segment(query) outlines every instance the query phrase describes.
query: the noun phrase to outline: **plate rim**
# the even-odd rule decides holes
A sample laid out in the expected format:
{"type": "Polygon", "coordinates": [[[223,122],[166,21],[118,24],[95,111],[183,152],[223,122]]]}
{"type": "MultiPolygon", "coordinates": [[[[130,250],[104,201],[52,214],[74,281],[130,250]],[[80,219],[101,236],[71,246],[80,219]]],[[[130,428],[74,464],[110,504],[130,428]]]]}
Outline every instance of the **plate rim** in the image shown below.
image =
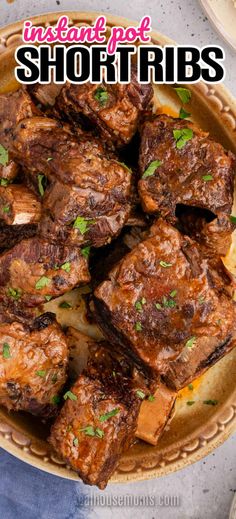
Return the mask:
{"type": "MultiPolygon", "coordinates": [[[[172,473],[200,460],[222,444],[236,431],[236,384],[235,389],[222,407],[214,413],[204,427],[201,425],[188,436],[188,440],[181,447],[176,444],[175,450],[167,453],[160,459],[152,460],[150,455],[139,454],[134,461],[134,456],[127,453],[121,461],[120,465],[111,479],[111,483],[121,483],[133,481],[152,479],[172,473]]],[[[18,428],[14,428],[8,421],[0,419],[0,447],[19,459],[41,470],[68,479],[79,481],[78,475],[67,466],[59,461],[55,456],[51,457],[49,452],[45,452],[41,445],[35,443],[18,428]]],[[[210,85],[199,83],[194,85],[189,85],[188,88],[192,89],[207,103],[211,104],[224,122],[226,132],[235,143],[236,149],[236,100],[224,85],[210,85]]],[[[94,21],[100,14],[106,16],[108,26],[118,24],[125,26],[138,24],[138,22],[122,17],[110,14],[98,12],[66,11],[55,11],[30,17],[30,20],[41,24],[55,21],[59,15],[65,14],[74,22],[82,21],[89,22],[94,21]]],[[[20,39],[20,33],[24,19],[0,28],[0,59],[4,59],[4,54],[7,50],[12,51],[17,45],[17,35],[20,39]]],[[[151,35],[152,41],[159,44],[174,44],[175,42],[158,31],[152,30],[151,35]]]]}

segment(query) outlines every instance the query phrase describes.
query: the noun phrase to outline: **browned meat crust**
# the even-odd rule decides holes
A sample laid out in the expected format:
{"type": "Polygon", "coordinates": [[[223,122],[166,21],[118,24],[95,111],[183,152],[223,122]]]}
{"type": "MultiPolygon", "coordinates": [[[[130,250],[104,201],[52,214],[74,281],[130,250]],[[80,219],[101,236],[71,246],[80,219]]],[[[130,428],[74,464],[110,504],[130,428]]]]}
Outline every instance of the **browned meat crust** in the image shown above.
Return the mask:
{"type": "Polygon", "coordinates": [[[13,93],[4,95],[0,95],[0,142],[4,147],[5,145],[7,149],[11,154],[11,148],[13,148],[13,133],[15,128],[20,121],[24,119],[32,117],[41,113],[35,106],[27,92],[23,88],[13,93]]]}
{"type": "Polygon", "coordinates": [[[0,403],[5,406],[9,410],[20,410],[27,411],[33,414],[48,417],[55,414],[57,410],[56,400],[54,399],[60,392],[65,383],[68,360],[68,351],[66,339],[60,327],[53,319],[53,314],[44,314],[29,326],[16,322],[5,324],[0,324],[0,340],[1,344],[0,365],[0,403]]]}
{"type": "Polygon", "coordinates": [[[152,228],[150,237],[133,249],[111,272],[109,278],[95,290],[95,307],[99,326],[111,342],[118,345],[140,365],[145,367],[149,374],[156,377],[160,373],[164,374],[168,372],[168,380],[172,382],[174,387],[182,387],[188,382],[190,371],[192,379],[204,370],[202,354],[206,361],[215,350],[222,348],[227,350],[234,346],[231,342],[235,324],[235,303],[223,292],[214,286],[214,277],[206,259],[203,259],[199,246],[194,242],[163,221],[158,220],[152,228]],[[177,370],[172,380],[169,374],[171,364],[182,355],[188,355],[188,368],[183,373],[177,370]]]}
{"type": "Polygon", "coordinates": [[[79,284],[86,283],[91,279],[88,271],[87,260],[82,254],[80,249],[51,244],[37,237],[26,240],[23,240],[11,249],[0,256],[0,300],[6,304],[24,307],[31,307],[39,305],[49,298],[59,296],[79,284]]]}
{"type": "Polygon", "coordinates": [[[101,137],[109,144],[121,147],[129,143],[137,130],[138,124],[143,111],[146,110],[153,96],[153,89],[151,85],[140,85],[137,80],[137,71],[133,65],[130,84],[124,85],[119,84],[107,85],[104,83],[98,85],[94,85],[89,83],[79,85],[77,84],[66,84],[57,99],[56,106],[58,110],[76,125],[88,126],[88,122],[91,127],[95,125],[100,133],[101,137]]]}
{"type": "Polygon", "coordinates": [[[84,373],[79,378],[71,389],[72,399],[68,398],[65,403],[55,423],[52,428],[49,440],[56,452],[76,470],[85,483],[104,489],[110,477],[114,471],[121,455],[131,444],[134,437],[141,400],[137,393],[138,388],[137,383],[131,378],[131,373],[127,363],[118,361],[111,357],[106,349],[99,347],[84,373]]]}
{"type": "Polygon", "coordinates": [[[0,224],[0,239],[1,253],[5,249],[9,249],[24,239],[30,238],[36,235],[38,228],[37,224],[23,225],[10,225],[0,224]]]}
{"type": "Polygon", "coordinates": [[[11,185],[4,187],[0,187],[0,219],[4,221],[8,225],[23,225],[37,223],[39,222],[41,215],[41,204],[33,192],[23,185],[11,185]]]}
{"type": "Polygon", "coordinates": [[[9,158],[9,162],[6,165],[0,164],[0,184],[2,185],[3,182],[7,183],[8,182],[12,181],[15,179],[19,172],[19,168],[18,164],[9,158]]]}

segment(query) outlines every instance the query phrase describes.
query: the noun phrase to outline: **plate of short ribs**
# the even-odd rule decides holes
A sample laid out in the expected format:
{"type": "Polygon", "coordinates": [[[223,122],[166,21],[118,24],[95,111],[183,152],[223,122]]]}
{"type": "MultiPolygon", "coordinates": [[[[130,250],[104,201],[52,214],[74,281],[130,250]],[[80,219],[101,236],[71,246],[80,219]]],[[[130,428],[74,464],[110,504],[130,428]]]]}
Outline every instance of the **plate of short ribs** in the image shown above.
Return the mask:
{"type": "MultiPolygon", "coordinates": [[[[154,476],[179,468],[205,454],[215,446],[211,439],[224,440],[233,427],[217,430],[218,417],[231,409],[230,404],[235,395],[235,371],[236,320],[233,235],[236,219],[233,214],[235,163],[233,133],[207,98],[204,86],[172,86],[156,87],[138,84],[136,67],[133,62],[130,84],[35,85],[0,94],[0,233],[1,239],[0,274],[0,424],[8,424],[10,429],[43,445],[44,461],[37,462],[32,451],[26,460],[46,470],[71,478],[79,477],[86,483],[104,489],[111,477],[122,481],[122,470],[133,478],[154,476]],[[60,459],[58,469],[53,461],[56,455],[60,459]]],[[[231,100],[221,86],[216,88],[215,98],[231,100]]],[[[0,445],[18,455],[2,434],[0,445]]]]}

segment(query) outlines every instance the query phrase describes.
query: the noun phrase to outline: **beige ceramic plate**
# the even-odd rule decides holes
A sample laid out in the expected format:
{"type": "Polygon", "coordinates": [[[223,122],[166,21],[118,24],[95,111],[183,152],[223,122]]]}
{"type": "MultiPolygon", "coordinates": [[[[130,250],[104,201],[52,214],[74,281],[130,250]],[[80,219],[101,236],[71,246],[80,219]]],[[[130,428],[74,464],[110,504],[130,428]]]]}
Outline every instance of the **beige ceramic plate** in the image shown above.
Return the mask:
{"type": "Polygon", "coordinates": [[[236,0],[199,0],[202,7],[205,11],[210,21],[217,31],[232,48],[236,51],[236,0]]]}
{"type": "MultiPolygon", "coordinates": [[[[200,459],[208,454],[228,438],[236,428],[236,350],[214,366],[202,379],[194,383],[194,390],[185,389],[179,396],[174,417],[156,448],[141,442],[138,443],[124,455],[111,481],[120,482],[157,477],[182,468],[200,459]],[[203,400],[218,399],[218,405],[214,407],[204,405],[203,400]],[[189,400],[197,401],[191,408],[185,404],[189,400]]],[[[40,422],[31,416],[13,413],[9,415],[3,408],[0,412],[0,446],[19,458],[32,465],[56,475],[76,480],[78,476],[55,457],[45,439],[48,432],[40,422]]],[[[192,95],[190,110],[194,120],[231,150],[236,152],[236,103],[223,86],[209,86],[199,84],[191,87],[192,95]]],[[[0,30],[0,92],[6,91],[16,87],[13,74],[14,64],[14,48],[20,41],[21,23],[17,23],[0,30]]],[[[58,317],[60,321],[72,324],[94,336],[97,333],[95,327],[89,327],[83,315],[83,309],[80,296],[81,290],[76,290],[69,296],[74,302],[75,310],[59,310],[58,317]]],[[[156,89],[156,104],[164,106],[178,114],[179,106],[176,94],[168,85],[156,89]]],[[[85,13],[72,12],[68,13],[72,23],[91,23],[96,17],[95,13],[85,13]]],[[[55,22],[58,14],[49,14],[34,18],[34,23],[42,25],[55,22]]],[[[130,25],[129,21],[116,17],[108,16],[108,25],[130,25]]],[[[172,43],[167,38],[153,31],[152,38],[154,43],[161,44],[172,43]]],[[[235,254],[231,254],[232,267],[236,265],[235,254]]],[[[57,308],[57,302],[50,302],[48,308],[57,308]]]]}

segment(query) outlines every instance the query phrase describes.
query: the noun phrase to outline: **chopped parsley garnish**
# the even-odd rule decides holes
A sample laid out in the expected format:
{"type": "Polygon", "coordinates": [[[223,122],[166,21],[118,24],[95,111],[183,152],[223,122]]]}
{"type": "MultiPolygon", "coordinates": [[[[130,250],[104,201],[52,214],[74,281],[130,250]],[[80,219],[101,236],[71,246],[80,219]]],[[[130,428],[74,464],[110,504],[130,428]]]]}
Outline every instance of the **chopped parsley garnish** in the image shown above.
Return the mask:
{"type": "Polygon", "coordinates": [[[189,103],[192,94],[191,91],[185,88],[181,87],[176,87],[178,88],[174,88],[174,89],[176,92],[182,103],[185,104],[189,103]]]}
{"type": "Polygon", "coordinates": [[[200,305],[204,304],[205,300],[205,297],[204,296],[200,296],[199,299],[199,303],[200,305]]]}
{"type": "Polygon", "coordinates": [[[67,391],[64,395],[64,397],[63,395],[64,400],[71,399],[69,400],[75,401],[77,400],[77,396],[72,392],[71,391],[67,391]]]}
{"type": "Polygon", "coordinates": [[[162,303],[156,303],[155,306],[158,310],[162,310],[164,308],[174,308],[176,305],[176,301],[174,301],[174,297],[176,296],[177,292],[178,291],[174,290],[170,293],[170,297],[169,299],[165,296],[163,296],[162,303]]]}
{"type": "Polygon", "coordinates": [[[53,396],[51,400],[54,405],[58,405],[60,402],[60,397],[58,395],[54,395],[56,396],[53,396]]]}
{"type": "Polygon", "coordinates": [[[103,422],[118,414],[120,411],[120,409],[118,408],[116,408],[111,411],[106,413],[106,414],[100,416],[99,419],[100,422],[103,422]]]}
{"type": "Polygon", "coordinates": [[[107,91],[102,87],[98,87],[94,93],[94,99],[98,101],[101,106],[104,106],[107,102],[109,98],[109,95],[107,91]]]}
{"type": "Polygon", "coordinates": [[[143,400],[146,396],[145,393],[141,390],[137,390],[136,393],[139,398],[143,400]]]}
{"type": "Polygon", "coordinates": [[[70,272],[71,266],[70,262],[64,262],[66,263],[62,264],[60,268],[68,273],[70,272]]]}
{"type": "Polygon", "coordinates": [[[161,260],[159,263],[161,267],[166,268],[168,268],[172,266],[172,263],[168,263],[164,261],[161,260]]]}
{"type": "Polygon", "coordinates": [[[75,229],[78,229],[82,235],[83,235],[89,231],[89,227],[95,223],[95,220],[89,219],[83,218],[85,217],[78,216],[75,221],[73,225],[74,230],[75,229]]]}
{"type": "Polygon", "coordinates": [[[67,309],[72,308],[72,306],[69,302],[65,301],[63,301],[59,304],[59,308],[67,309]]]}
{"type": "Polygon", "coordinates": [[[47,160],[48,163],[49,161],[53,160],[53,157],[48,157],[47,160]]]}
{"type": "Polygon", "coordinates": [[[3,346],[2,355],[4,359],[8,359],[11,358],[10,349],[10,347],[8,343],[4,343],[3,346]]]}
{"type": "Polygon", "coordinates": [[[195,343],[197,338],[194,336],[193,336],[186,342],[186,346],[187,348],[191,348],[193,347],[195,343]]]}
{"type": "Polygon", "coordinates": [[[3,206],[2,211],[4,213],[9,213],[10,211],[10,206],[3,206]]]}
{"type": "Polygon", "coordinates": [[[52,298],[52,296],[50,295],[45,295],[45,299],[48,303],[52,298]]]}
{"type": "Polygon", "coordinates": [[[235,224],[236,226],[236,216],[231,215],[230,217],[231,223],[235,224]]]}
{"type": "Polygon", "coordinates": [[[176,141],[176,145],[177,149],[181,149],[186,145],[187,141],[191,140],[193,137],[193,130],[189,128],[182,128],[184,129],[179,129],[173,130],[173,134],[174,138],[176,141]]]}
{"type": "Polygon", "coordinates": [[[155,396],[151,394],[148,396],[148,400],[151,402],[153,402],[155,400],[155,396]]]}
{"type": "Polygon", "coordinates": [[[39,290],[49,285],[51,281],[51,279],[45,276],[43,276],[36,282],[35,287],[38,291],[39,290]]]}
{"type": "Polygon", "coordinates": [[[136,310],[141,311],[142,311],[143,304],[144,305],[146,304],[146,300],[143,296],[143,298],[135,303],[135,306],[136,310]]]}
{"type": "Polygon", "coordinates": [[[2,166],[6,166],[8,164],[9,160],[9,156],[8,151],[4,146],[0,144],[0,163],[2,166]]]}
{"type": "Polygon", "coordinates": [[[39,174],[38,177],[38,189],[41,196],[42,198],[44,195],[45,189],[44,191],[43,181],[45,177],[45,175],[41,174],[39,174]]]}
{"type": "Polygon", "coordinates": [[[207,182],[212,180],[213,178],[214,177],[210,174],[209,174],[202,176],[202,179],[207,182]]]}
{"type": "Polygon", "coordinates": [[[92,436],[92,437],[96,436],[100,438],[103,438],[104,434],[104,430],[103,432],[100,428],[94,428],[93,426],[89,425],[87,426],[79,429],[80,432],[84,432],[86,434],[84,435],[92,436]]]}
{"type": "Polygon", "coordinates": [[[135,330],[137,331],[141,331],[142,329],[142,324],[140,322],[136,322],[135,325],[135,330]]]}
{"type": "Polygon", "coordinates": [[[148,177],[153,175],[158,167],[160,167],[162,163],[160,160],[155,160],[150,163],[148,167],[145,171],[142,176],[142,179],[144,179],[148,177]]]}
{"type": "Polygon", "coordinates": [[[38,370],[37,372],[36,370],[36,375],[42,378],[44,378],[46,375],[46,370],[38,370]]]}
{"type": "Polygon", "coordinates": [[[4,178],[1,178],[0,181],[0,185],[4,187],[8,185],[9,184],[9,180],[4,178]]]}
{"type": "Polygon", "coordinates": [[[177,295],[177,290],[174,290],[170,292],[170,297],[173,298],[177,295]]]}
{"type": "Polygon", "coordinates": [[[194,388],[193,384],[189,384],[188,387],[189,390],[192,391],[194,390],[194,388]]]}
{"type": "Polygon", "coordinates": [[[79,443],[78,437],[77,439],[76,436],[73,440],[73,445],[77,447],[79,443]]]}
{"type": "Polygon", "coordinates": [[[87,260],[89,257],[91,248],[92,247],[88,246],[81,249],[81,253],[87,260]]]}
{"type": "Polygon", "coordinates": [[[21,290],[16,288],[16,289],[10,287],[8,290],[8,295],[12,297],[13,299],[18,300],[21,296],[21,292],[22,294],[21,290]]]}
{"type": "Polygon", "coordinates": [[[207,400],[203,401],[203,404],[214,406],[215,406],[219,403],[218,402],[217,400],[207,400]]]}
{"type": "Polygon", "coordinates": [[[187,405],[190,406],[194,405],[195,403],[195,401],[187,401],[187,405]]]}
{"type": "Polygon", "coordinates": [[[181,108],[179,112],[179,118],[182,119],[187,119],[185,118],[191,117],[191,113],[190,113],[186,111],[185,110],[185,109],[181,107],[181,108]]]}
{"type": "Polygon", "coordinates": [[[157,310],[162,310],[162,305],[160,303],[156,303],[155,306],[157,310]]]}

